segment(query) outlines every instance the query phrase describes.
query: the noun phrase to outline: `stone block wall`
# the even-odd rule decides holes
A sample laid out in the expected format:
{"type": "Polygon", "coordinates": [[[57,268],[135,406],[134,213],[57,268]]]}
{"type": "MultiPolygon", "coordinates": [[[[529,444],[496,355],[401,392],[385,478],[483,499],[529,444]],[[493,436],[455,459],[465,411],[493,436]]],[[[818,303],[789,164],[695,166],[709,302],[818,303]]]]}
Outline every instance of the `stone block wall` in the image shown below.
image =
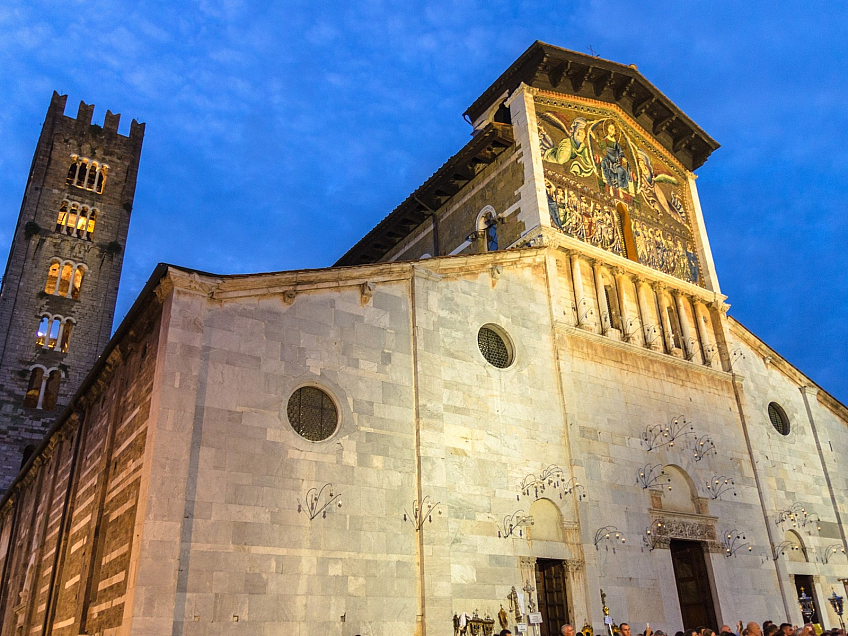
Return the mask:
{"type": "Polygon", "coordinates": [[[569,620],[602,630],[601,588],[615,620],[676,631],[682,625],[669,542],[678,539],[701,542],[719,622],[797,619],[793,576],[811,574],[818,600],[847,573],[842,553],[826,564],[815,561],[839,533],[846,495],[837,455],[845,444],[847,420],[837,404],[807,392],[820,444],[816,446],[797,375],[787,364],[763,363],[763,346],[729,320],[734,345],[747,348],[730,373],[574,327],[559,311],[567,284],[554,247],[320,271],[214,278],[169,267],[150,311],[157,316],[130,328],[137,345],[115,350],[99,381],[84,395],[85,419],[43,453],[0,516],[0,572],[12,593],[0,597],[4,625],[51,624],[59,633],[204,634],[247,633],[450,634],[455,612],[495,616],[513,588],[535,587],[535,561],[554,558],[565,564],[569,620]],[[292,392],[306,385],[325,389],[340,413],[338,430],[323,442],[310,442],[296,434],[286,412],[292,392]],[[773,559],[774,513],[796,500],[822,517],[822,532],[804,538],[810,549],[808,560],[773,559]],[[508,341],[513,363],[503,370],[486,362],[476,335],[484,324],[496,328],[508,341]],[[573,493],[522,493],[522,485],[553,465],[582,485],[573,493]],[[642,437],[647,428],[682,417],[695,429],[670,444],[649,450],[642,437]],[[778,399],[792,418],[796,438],[774,437],[759,405],[778,399]],[[723,536],[735,530],[753,549],[725,557],[723,536]],[[329,489],[342,500],[310,520],[308,498],[325,487],[317,508],[329,501],[329,489]],[[705,486],[717,476],[733,478],[734,489],[714,500],[705,486]],[[535,524],[505,537],[513,513],[532,516],[535,524]],[[697,459],[692,442],[708,435],[717,451],[697,459]],[[655,465],[667,473],[645,489],[638,476],[655,465]],[[625,541],[606,540],[600,529],[612,527],[625,541]],[[427,514],[415,525],[416,503],[424,501],[427,514]],[[830,475],[834,499],[827,488],[821,457],[830,475]],[[29,589],[38,601],[14,596],[29,589]]]}
{"type": "Polygon", "coordinates": [[[75,119],[64,115],[66,97],[54,93],[36,149],[0,293],[0,461],[0,493],[8,486],[20,468],[25,447],[35,447],[73,395],[105,345],[109,341],[145,126],[133,120],[128,137],[117,133],[119,116],[107,112],[103,126],[91,124],[94,106],[82,103],[75,119]],[[32,368],[38,364],[47,372],[57,368],[62,374],[56,407],[51,410],[22,407],[32,368]],[[78,300],[45,293],[49,267],[54,258],[87,266],[78,300]],[[62,200],[98,209],[93,235],[88,240],[57,230],[57,220],[62,200]],[[102,194],[66,183],[73,155],[89,158],[110,166],[102,194]],[[46,314],[75,320],[67,352],[36,346],[36,334],[42,316],[46,314]]]}
{"type": "Polygon", "coordinates": [[[142,476],[158,335],[158,317],[155,302],[125,338],[111,350],[73,414],[58,425],[6,496],[0,515],[0,633],[115,634],[123,621],[131,559],[136,556],[135,521],[142,476]]]}
{"type": "MultiPolygon", "coordinates": [[[[442,256],[457,253],[476,253],[485,251],[485,239],[467,240],[476,230],[476,222],[479,214],[487,205],[491,205],[497,215],[503,215],[503,221],[498,226],[499,245],[502,249],[514,243],[526,230],[525,223],[519,220],[519,190],[522,185],[524,172],[522,154],[511,149],[501,153],[493,163],[487,166],[436,212],[438,219],[439,247],[442,256]]],[[[425,254],[433,255],[432,221],[428,220],[413,231],[384,257],[383,261],[405,261],[418,260],[425,254]]]]}

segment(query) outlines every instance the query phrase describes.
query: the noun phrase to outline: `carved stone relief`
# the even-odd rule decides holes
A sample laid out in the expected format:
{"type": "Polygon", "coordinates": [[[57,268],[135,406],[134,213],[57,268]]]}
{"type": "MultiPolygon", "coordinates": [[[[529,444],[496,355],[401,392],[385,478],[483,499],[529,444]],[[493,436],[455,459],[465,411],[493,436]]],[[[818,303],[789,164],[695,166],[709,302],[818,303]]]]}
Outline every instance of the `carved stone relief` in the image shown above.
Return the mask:
{"type": "Polygon", "coordinates": [[[668,549],[672,539],[677,539],[704,542],[709,552],[724,553],[724,547],[717,539],[717,535],[714,518],[708,517],[702,518],[694,517],[690,518],[678,517],[673,517],[652,513],[651,519],[654,530],[654,549],[668,549]]]}

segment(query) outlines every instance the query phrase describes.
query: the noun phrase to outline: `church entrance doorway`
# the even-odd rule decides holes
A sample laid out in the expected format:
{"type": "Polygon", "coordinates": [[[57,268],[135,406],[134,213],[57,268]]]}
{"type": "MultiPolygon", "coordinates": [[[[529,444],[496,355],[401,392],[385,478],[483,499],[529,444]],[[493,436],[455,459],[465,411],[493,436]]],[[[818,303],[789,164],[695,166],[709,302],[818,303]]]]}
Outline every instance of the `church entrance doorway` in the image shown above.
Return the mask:
{"type": "Polygon", "coordinates": [[[706,626],[716,630],[715,609],[706,564],[703,546],[700,542],[680,540],[671,540],[670,548],[684,630],[701,626],[706,626]]]}
{"type": "Polygon", "coordinates": [[[566,573],[564,562],[560,560],[538,559],[536,563],[536,585],[539,611],[542,615],[541,636],[559,636],[561,626],[569,622],[569,616],[567,596],[566,573]]]}
{"type": "MultiPolygon", "coordinates": [[[[797,573],[794,577],[796,592],[796,599],[801,598],[802,590],[808,596],[813,599],[813,614],[810,623],[820,623],[820,619],[818,609],[818,603],[815,595],[812,576],[808,575],[798,575],[797,573]]],[[[800,602],[796,600],[800,604],[800,602]]]]}

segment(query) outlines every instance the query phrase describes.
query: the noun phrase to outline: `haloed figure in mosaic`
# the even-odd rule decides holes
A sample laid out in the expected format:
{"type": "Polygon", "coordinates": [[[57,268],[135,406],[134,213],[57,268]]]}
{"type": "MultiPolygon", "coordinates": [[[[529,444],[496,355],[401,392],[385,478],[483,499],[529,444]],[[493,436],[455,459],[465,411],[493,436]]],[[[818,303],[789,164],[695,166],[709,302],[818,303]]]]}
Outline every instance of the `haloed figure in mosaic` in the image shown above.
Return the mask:
{"type": "Polygon", "coordinates": [[[565,117],[555,112],[540,113],[540,118],[556,127],[567,135],[556,146],[542,125],[539,126],[543,160],[563,165],[570,164],[568,168],[571,174],[582,177],[588,177],[595,173],[595,167],[592,161],[587,141],[588,127],[589,123],[584,117],[577,117],[569,124],[565,117]]]}
{"type": "Polygon", "coordinates": [[[609,187],[613,195],[617,192],[620,197],[624,193],[633,194],[635,189],[634,181],[629,162],[618,139],[618,133],[615,123],[610,120],[600,127],[605,131],[605,136],[594,141],[595,154],[594,158],[596,164],[600,166],[604,182],[609,187]]]}

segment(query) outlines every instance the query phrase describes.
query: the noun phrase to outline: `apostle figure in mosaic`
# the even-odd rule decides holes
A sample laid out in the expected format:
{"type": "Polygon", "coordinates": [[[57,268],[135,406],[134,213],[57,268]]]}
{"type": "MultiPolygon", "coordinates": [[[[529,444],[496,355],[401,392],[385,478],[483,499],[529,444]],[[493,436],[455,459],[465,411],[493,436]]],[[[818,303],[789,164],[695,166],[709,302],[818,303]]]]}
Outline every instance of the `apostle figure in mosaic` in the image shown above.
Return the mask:
{"type": "Polygon", "coordinates": [[[564,231],[561,220],[561,209],[556,197],[556,190],[554,185],[550,181],[546,180],[545,183],[549,212],[552,226],[562,231],[564,231]]]}
{"type": "Polygon", "coordinates": [[[674,274],[677,278],[684,280],[689,280],[689,262],[681,240],[677,238],[675,251],[676,255],[676,264],[674,274]]]}
{"type": "Polygon", "coordinates": [[[566,191],[566,201],[567,227],[566,231],[573,236],[585,241],[586,236],[584,227],[580,201],[578,195],[572,191],[566,191]]]}

